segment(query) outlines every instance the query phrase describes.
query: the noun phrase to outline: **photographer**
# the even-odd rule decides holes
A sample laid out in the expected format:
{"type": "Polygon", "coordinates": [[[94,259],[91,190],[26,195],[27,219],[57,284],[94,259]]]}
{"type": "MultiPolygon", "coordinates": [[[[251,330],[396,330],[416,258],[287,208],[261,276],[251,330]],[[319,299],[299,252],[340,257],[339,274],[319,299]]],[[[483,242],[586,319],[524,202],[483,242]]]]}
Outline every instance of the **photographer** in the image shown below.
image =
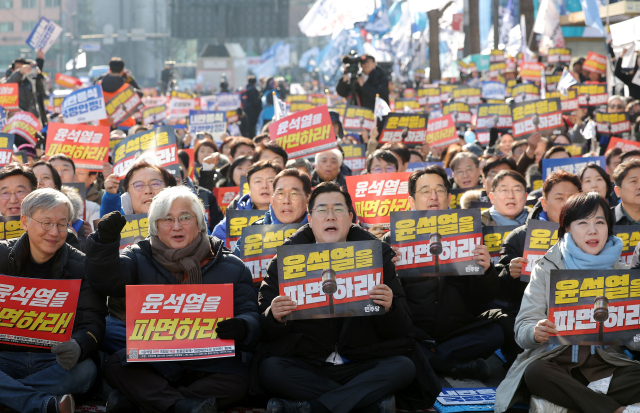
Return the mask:
{"type": "MultiPolygon", "coordinates": [[[[23,58],[14,59],[10,68],[8,69],[4,78],[0,80],[0,83],[19,83],[19,106],[21,111],[27,111],[38,117],[38,111],[45,112],[43,97],[45,93],[44,77],[41,73],[44,63],[44,51],[37,51],[37,58],[35,62],[31,60],[23,58]]],[[[41,120],[46,124],[46,118],[44,115],[41,120]]]]}
{"type": "Polygon", "coordinates": [[[352,54],[343,57],[342,61],[344,64],[344,75],[340,80],[335,90],[341,97],[350,98],[355,91],[358,105],[364,107],[374,110],[376,94],[385,101],[389,103],[389,98],[388,79],[382,70],[378,68],[374,57],[370,55],[365,55],[359,56],[352,54]],[[359,70],[360,66],[362,70],[359,70]]]}

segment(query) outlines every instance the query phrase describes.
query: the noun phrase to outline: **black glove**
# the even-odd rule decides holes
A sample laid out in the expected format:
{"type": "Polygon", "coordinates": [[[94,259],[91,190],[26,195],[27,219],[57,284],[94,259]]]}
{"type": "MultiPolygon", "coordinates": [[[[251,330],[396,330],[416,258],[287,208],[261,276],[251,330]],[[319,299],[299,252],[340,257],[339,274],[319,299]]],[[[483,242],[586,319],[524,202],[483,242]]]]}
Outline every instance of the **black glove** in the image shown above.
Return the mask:
{"type": "Polygon", "coordinates": [[[50,349],[52,353],[56,354],[57,361],[64,370],[69,370],[76,365],[81,354],[81,349],[78,343],[73,338],[69,341],[56,344],[50,349]]]}
{"type": "Polygon", "coordinates": [[[218,322],[216,330],[219,338],[224,339],[239,341],[239,342],[243,341],[246,336],[246,325],[245,321],[239,318],[233,318],[219,322],[218,322]]]}
{"type": "Polygon", "coordinates": [[[120,240],[120,233],[127,223],[126,218],[121,215],[119,211],[114,211],[107,214],[101,218],[98,224],[98,233],[101,244],[109,244],[120,240]]]}

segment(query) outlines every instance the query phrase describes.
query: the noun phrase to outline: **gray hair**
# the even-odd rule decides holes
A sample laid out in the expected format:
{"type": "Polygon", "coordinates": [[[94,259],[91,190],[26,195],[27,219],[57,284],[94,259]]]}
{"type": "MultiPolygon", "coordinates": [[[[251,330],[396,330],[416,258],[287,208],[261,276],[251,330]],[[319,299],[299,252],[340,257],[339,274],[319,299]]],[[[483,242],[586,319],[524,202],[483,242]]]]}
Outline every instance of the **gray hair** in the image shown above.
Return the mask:
{"type": "Polygon", "coordinates": [[[312,165],[307,159],[303,158],[296,158],[298,159],[293,159],[288,161],[286,165],[286,169],[293,168],[297,168],[302,167],[306,168],[307,173],[310,177],[312,173],[312,165]]]}
{"type": "Polygon", "coordinates": [[[474,154],[470,152],[462,151],[464,152],[459,152],[453,159],[450,164],[450,166],[451,170],[455,170],[458,164],[464,159],[471,159],[472,161],[475,165],[475,167],[479,167],[479,157],[474,154]]]}
{"type": "Polygon", "coordinates": [[[73,206],[74,212],[71,221],[75,222],[82,217],[84,210],[84,203],[81,197],[74,187],[67,186],[63,185],[60,190],[64,194],[68,197],[71,202],[73,206]]]}
{"type": "Polygon", "coordinates": [[[168,214],[174,201],[178,199],[183,199],[191,203],[191,207],[196,216],[199,230],[202,231],[207,231],[207,225],[205,219],[205,209],[200,199],[192,190],[185,186],[169,187],[164,189],[154,197],[148,212],[149,230],[149,235],[157,235],[158,231],[157,221],[166,217],[168,214]]]}
{"type": "Polygon", "coordinates": [[[332,153],[336,155],[341,166],[343,162],[343,155],[342,153],[339,149],[335,148],[329,150],[317,153],[316,152],[315,159],[315,160],[316,167],[320,159],[320,156],[327,153],[332,153]]]}
{"type": "Polygon", "coordinates": [[[21,207],[21,215],[31,217],[38,211],[41,210],[48,211],[62,204],[66,205],[68,209],[68,216],[70,221],[74,213],[74,207],[68,196],[59,191],[51,188],[43,188],[34,191],[27,195],[22,202],[21,207]]]}

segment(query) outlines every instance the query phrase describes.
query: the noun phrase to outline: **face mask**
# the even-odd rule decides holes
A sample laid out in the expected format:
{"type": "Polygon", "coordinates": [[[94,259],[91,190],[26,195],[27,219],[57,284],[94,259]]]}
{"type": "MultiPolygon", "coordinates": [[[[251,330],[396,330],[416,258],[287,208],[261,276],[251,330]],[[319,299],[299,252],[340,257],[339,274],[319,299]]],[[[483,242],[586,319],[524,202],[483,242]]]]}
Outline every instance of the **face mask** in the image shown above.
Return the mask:
{"type": "Polygon", "coordinates": [[[476,141],[476,136],[475,132],[469,130],[465,132],[464,137],[465,143],[469,144],[472,143],[476,141]]]}

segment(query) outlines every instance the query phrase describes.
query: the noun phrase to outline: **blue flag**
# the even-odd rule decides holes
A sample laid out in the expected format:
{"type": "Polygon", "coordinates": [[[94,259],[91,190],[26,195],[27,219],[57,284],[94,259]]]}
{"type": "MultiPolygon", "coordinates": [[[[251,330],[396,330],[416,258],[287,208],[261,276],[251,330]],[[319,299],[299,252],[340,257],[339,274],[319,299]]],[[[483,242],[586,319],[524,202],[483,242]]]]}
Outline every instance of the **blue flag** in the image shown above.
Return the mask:
{"type": "Polygon", "coordinates": [[[601,36],[605,37],[605,30],[602,23],[599,13],[599,8],[598,4],[596,0],[580,0],[581,5],[585,16],[585,26],[592,27],[600,32],[601,36]]]}

